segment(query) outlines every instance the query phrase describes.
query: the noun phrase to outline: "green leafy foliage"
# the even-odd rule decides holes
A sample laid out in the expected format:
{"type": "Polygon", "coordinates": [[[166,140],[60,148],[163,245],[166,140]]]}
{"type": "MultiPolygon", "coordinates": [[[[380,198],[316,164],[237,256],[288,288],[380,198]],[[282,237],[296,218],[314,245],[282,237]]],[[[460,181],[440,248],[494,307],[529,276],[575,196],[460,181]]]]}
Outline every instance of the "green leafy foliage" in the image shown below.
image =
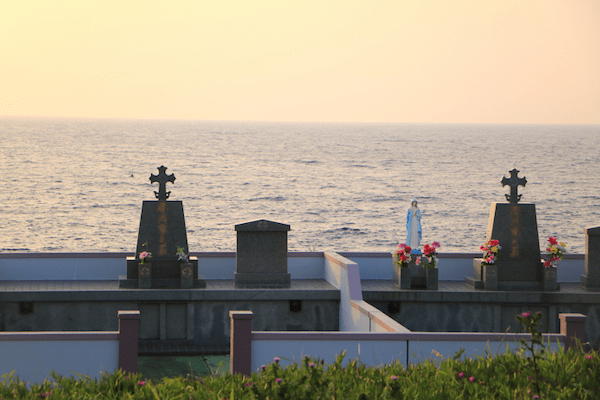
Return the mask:
{"type": "Polygon", "coordinates": [[[536,362],[539,392],[535,384],[530,362],[522,351],[512,352],[507,349],[505,353],[492,357],[464,358],[461,352],[450,358],[438,356],[422,363],[405,367],[399,363],[376,367],[367,367],[354,359],[344,364],[345,353],[340,354],[334,363],[326,364],[321,360],[306,357],[299,363],[291,364],[284,368],[277,361],[265,366],[249,377],[234,375],[196,377],[191,376],[144,381],[141,374],[129,374],[122,371],[103,375],[99,380],[81,376],[76,378],[53,375],[54,380],[28,386],[12,374],[4,375],[0,387],[0,399],[195,399],[373,399],[531,399],[536,398],[559,399],[600,399],[600,358],[597,352],[585,353],[572,349],[568,351],[546,352],[536,362]]]}

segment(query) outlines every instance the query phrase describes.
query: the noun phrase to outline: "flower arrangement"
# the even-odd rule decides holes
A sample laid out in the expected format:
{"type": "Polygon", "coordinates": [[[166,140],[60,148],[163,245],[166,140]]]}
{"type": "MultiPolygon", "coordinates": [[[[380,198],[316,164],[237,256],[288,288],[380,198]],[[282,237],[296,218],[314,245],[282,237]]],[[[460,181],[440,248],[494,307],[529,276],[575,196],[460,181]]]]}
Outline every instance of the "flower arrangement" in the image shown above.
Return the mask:
{"type": "Polygon", "coordinates": [[[412,251],[411,247],[405,244],[401,243],[398,247],[394,253],[397,257],[396,261],[395,262],[400,268],[404,268],[408,267],[409,262],[412,260],[411,255],[411,251],[412,251]]]}
{"type": "Polygon", "coordinates": [[[492,240],[486,241],[484,245],[480,246],[480,250],[483,251],[483,261],[481,262],[481,266],[491,265],[494,264],[497,258],[499,250],[501,249],[501,247],[498,240],[490,239],[492,240]]]}
{"type": "Polygon", "coordinates": [[[566,251],[566,244],[562,242],[559,243],[556,237],[550,236],[548,240],[548,244],[546,250],[548,253],[544,262],[544,267],[551,267],[556,268],[558,265],[558,261],[563,259],[564,254],[566,251]]]}
{"type": "Polygon", "coordinates": [[[139,254],[140,263],[143,264],[147,263],[151,257],[151,253],[146,251],[144,251],[139,254]]]}
{"type": "Polygon", "coordinates": [[[184,249],[183,248],[178,246],[177,249],[176,256],[178,257],[178,261],[183,261],[184,263],[188,263],[189,261],[189,254],[186,254],[184,249]]]}
{"type": "Polygon", "coordinates": [[[423,250],[423,257],[417,257],[416,263],[426,268],[436,268],[436,264],[438,260],[437,253],[436,249],[440,247],[439,242],[433,241],[431,245],[425,243],[423,250]]]}

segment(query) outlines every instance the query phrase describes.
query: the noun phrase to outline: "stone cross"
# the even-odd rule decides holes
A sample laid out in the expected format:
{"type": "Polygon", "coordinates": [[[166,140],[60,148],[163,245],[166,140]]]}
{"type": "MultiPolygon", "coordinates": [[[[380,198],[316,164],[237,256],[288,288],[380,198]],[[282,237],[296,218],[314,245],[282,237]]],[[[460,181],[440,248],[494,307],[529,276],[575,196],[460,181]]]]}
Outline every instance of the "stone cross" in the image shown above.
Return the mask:
{"type": "Polygon", "coordinates": [[[166,191],[166,183],[169,182],[174,183],[175,179],[176,179],[173,174],[169,175],[166,174],[167,167],[162,166],[158,167],[159,173],[158,175],[151,174],[150,178],[149,178],[152,183],[157,182],[159,183],[159,192],[154,191],[156,198],[160,201],[166,201],[171,193],[166,191]]]}
{"type": "Polygon", "coordinates": [[[518,195],[517,188],[519,185],[524,187],[527,182],[524,176],[522,179],[517,177],[519,171],[515,168],[509,172],[512,176],[509,178],[503,177],[501,182],[503,186],[510,185],[510,195],[505,194],[506,199],[512,204],[516,204],[521,200],[521,195],[518,195]]]}

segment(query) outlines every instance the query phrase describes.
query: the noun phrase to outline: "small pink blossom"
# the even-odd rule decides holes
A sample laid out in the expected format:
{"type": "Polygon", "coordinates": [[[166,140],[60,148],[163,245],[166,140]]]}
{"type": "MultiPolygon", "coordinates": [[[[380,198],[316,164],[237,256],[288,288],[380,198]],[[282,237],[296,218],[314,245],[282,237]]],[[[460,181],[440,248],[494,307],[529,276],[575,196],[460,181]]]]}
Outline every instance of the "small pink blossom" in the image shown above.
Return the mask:
{"type": "Polygon", "coordinates": [[[146,382],[145,381],[141,381],[137,383],[139,384],[137,385],[144,386],[146,382]]]}
{"type": "Polygon", "coordinates": [[[266,365],[262,365],[261,368],[263,371],[266,370],[267,366],[266,368],[266,365]]]}
{"type": "Polygon", "coordinates": [[[391,376],[391,380],[395,381],[399,378],[397,376],[393,375],[391,376]]]}
{"type": "Polygon", "coordinates": [[[431,246],[434,248],[440,248],[440,243],[436,241],[433,241],[431,246]]]}
{"type": "Polygon", "coordinates": [[[313,362],[311,362],[307,365],[311,368],[315,367],[315,363],[313,362]]]}
{"type": "Polygon", "coordinates": [[[277,378],[276,381],[276,383],[281,383],[282,381],[282,379],[281,378],[277,378]]]}
{"type": "Polygon", "coordinates": [[[591,360],[592,358],[591,354],[590,356],[589,354],[587,357],[587,360],[591,360]]]}
{"type": "Polygon", "coordinates": [[[280,359],[279,357],[275,357],[274,360],[275,363],[279,363],[280,359]]]}
{"type": "Polygon", "coordinates": [[[464,373],[462,372],[461,371],[458,375],[459,378],[463,378],[464,377],[464,373]]]}
{"type": "Polygon", "coordinates": [[[475,380],[475,379],[472,375],[470,378],[469,376],[469,381],[472,382],[476,381],[475,380]]]}
{"type": "Polygon", "coordinates": [[[529,312],[524,312],[523,314],[522,312],[522,317],[525,318],[529,318],[531,315],[531,313],[529,312]]]}

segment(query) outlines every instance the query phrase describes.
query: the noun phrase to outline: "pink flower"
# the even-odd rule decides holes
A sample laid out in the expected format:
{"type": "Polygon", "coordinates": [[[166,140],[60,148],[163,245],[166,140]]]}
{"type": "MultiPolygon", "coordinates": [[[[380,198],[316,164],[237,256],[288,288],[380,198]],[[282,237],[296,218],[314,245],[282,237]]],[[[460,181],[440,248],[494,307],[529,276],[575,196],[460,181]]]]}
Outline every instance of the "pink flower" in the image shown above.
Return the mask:
{"type": "Polygon", "coordinates": [[[432,247],[434,248],[438,248],[440,247],[440,243],[436,241],[432,242],[432,247]]]}
{"type": "Polygon", "coordinates": [[[464,377],[464,373],[462,372],[461,371],[458,375],[459,378],[463,378],[464,377]]]}
{"type": "Polygon", "coordinates": [[[416,264],[420,265],[421,263],[421,258],[419,255],[416,259],[416,264]]]}
{"type": "Polygon", "coordinates": [[[554,237],[550,236],[548,240],[548,242],[552,245],[557,245],[558,243],[557,239],[554,237]]]}
{"type": "Polygon", "coordinates": [[[139,382],[138,383],[139,386],[144,386],[145,385],[145,381],[141,381],[139,382]]]}
{"type": "Polygon", "coordinates": [[[263,371],[266,370],[267,366],[266,368],[266,365],[262,365],[261,368],[263,371]]]}
{"type": "Polygon", "coordinates": [[[143,251],[145,252],[140,253],[139,258],[142,259],[148,258],[149,254],[150,253],[143,251]]]}
{"type": "Polygon", "coordinates": [[[398,377],[394,375],[389,379],[393,379],[391,380],[395,381],[399,378],[398,377]]]}
{"type": "Polygon", "coordinates": [[[280,359],[279,357],[275,357],[274,360],[275,363],[279,363],[280,359]]]}
{"type": "Polygon", "coordinates": [[[587,360],[591,360],[592,358],[591,354],[590,356],[589,354],[587,357],[587,360]]]}
{"type": "Polygon", "coordinates": [[[522,317],[525,318],[529,318],[531,315],[531,313],[529,312],[524,312],[523,314],[522,312],[522,317]]]}
{"type": "Polygon", "coordinates": [[[398,245],[398,248],[401,250],[405,250],[407,246],[407,245],[402,243],[398,245]]]}
{"type": "Polygon", "coordinates": [[[277,378],[276,381],[276,383],[281,383],[282,381],[282,379],[281,378],[277,378]]]}
{"type": "Polygon", "coordinates": [[[470,378],[469,376],[469,381],[472,382],[476,381],[475,380],[475,379],[472,375],[470,378]]]}

